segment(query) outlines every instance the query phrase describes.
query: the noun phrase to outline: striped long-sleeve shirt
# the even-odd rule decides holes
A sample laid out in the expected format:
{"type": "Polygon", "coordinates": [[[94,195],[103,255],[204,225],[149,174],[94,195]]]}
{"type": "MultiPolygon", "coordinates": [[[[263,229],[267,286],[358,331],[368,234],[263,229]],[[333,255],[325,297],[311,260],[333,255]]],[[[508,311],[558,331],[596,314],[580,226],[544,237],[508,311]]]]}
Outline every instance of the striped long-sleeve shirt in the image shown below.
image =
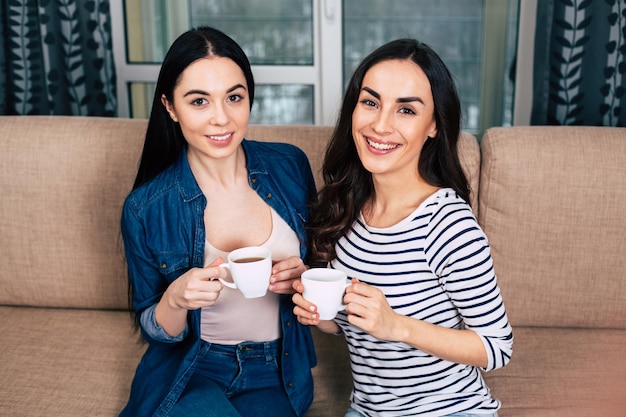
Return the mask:
{"type": "MultiPolygon", "coordinates": [[[[348,275],[380,289],[385,295],[391,307],[400,314],[449,328],[473,330],[481,337],[489,358],[485,371],[496,369],[505,365],[511,357],[513,336],[497,284],[487,239],[477,222],[468,204],[451,189],[442,189],[431,196],[409,216],[394,226],[383,228],[369,227],[361,217],[354,223],[349,233],[337,242],[337,258],[331,262],[331,267],[346,271],[348,275]]],[[[346,312],[342,310],[335,320],[344,332],[349,348],[354,385],[350,406],[366,416],[436,416],[469,410],[480,413],[493,412],[499,408],[499,401],[491,396],[478,368],[446,361],[402,343],[379,340],[347,322],[346,312]]]]}

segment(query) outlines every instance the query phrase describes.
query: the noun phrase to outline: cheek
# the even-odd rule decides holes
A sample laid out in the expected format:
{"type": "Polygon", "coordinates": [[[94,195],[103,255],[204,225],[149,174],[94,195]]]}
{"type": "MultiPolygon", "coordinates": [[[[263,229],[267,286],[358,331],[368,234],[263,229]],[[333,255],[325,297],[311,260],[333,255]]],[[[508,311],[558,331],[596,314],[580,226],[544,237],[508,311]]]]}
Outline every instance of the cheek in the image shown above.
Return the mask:
{"type": "Polygon", "coordinates": [[[352,132],[354,137],[356,137],[356,133],[369,123],[368,122],[366,115],[364,112],[358,110],[358,109],[359,108],[355,109],[352,115],[352,132]]]}

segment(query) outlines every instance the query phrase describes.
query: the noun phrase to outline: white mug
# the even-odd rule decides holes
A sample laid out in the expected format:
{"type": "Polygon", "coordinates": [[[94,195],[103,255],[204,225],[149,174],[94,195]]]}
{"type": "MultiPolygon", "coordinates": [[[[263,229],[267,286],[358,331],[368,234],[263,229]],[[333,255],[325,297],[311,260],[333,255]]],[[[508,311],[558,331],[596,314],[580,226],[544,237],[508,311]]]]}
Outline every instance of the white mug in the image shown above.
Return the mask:
{"type": "Polygon", "coordinates": [[[303,273],[301,277],[301,281],[304,287],[303,296],[306,300],[316,305],[321,320],[331,320],[337,315],[338,311],[345,309],[345,304],[343,304],[343,297],[345,290],[351,283],[348,279],[346,273],[339,270],[327,268],[311,268],[303,273]]]}
{"type": "Polygon", "coordinates": [[[234,282],[229,282],[219,278],[222,283],[229,288],[238,289],[245,298],[254,298],[261,297],[265,295],[269,286],[272,266],[271,252],[268,248],[259,246],[253,246],[236,249],[228,254],[228,261],[218,266],[229,269],[234,282]]]}

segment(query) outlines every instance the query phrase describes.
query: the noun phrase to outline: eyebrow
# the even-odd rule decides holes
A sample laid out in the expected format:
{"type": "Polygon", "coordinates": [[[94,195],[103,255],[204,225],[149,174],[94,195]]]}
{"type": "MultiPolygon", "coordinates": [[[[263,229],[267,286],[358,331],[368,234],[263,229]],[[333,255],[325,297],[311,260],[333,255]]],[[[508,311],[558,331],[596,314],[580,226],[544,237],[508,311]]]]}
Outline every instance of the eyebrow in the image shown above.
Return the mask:
{"type": "MultiPolygon", "coordinates": [[[[210,94],[202,90],[194,89],[196,90],[191,90],[185,93],[183,97],[185,97],[189,95],[197,94],[204,95],[210,95],[210,94]]],[[[228,89],[225,93],[230,93],[240,88],[246,90],[245,86],[241,84],[236,84],[228,89]]]]}
{"type": "MultiPolygon", "coordinates": [[[[397,103],[403,103],[418,102],[424,105],[425,104],[423,100],[419,97],[401,97],[397,99],[396,100],[397,103]]],[[[366,91],[377,99],[380,100],[381,98],[380,94],[368,87],[363,87],[362,90],[366,91]]]]}

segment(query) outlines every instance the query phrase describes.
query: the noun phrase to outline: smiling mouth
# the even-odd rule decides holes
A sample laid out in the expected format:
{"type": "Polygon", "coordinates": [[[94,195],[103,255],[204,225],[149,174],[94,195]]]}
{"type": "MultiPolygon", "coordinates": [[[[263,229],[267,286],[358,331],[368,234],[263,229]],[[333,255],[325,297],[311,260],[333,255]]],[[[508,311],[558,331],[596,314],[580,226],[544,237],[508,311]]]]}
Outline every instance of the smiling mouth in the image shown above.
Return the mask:
{"type": "Polygon", "coordinates": [[[369,146],[377,150],[383,151],[387,151],[392,150],[398,147],[400,145],[389,143],[384,143],[376,142],[368,138],[366,138],[366,140],[369,146]]]}
{"type": "Polygon", "coordinates": [[[233,135],[229,133],[228,134],[220,135],[208,135],[209,139],[216,141],[224,141],[228,139],[233,135]]]}

